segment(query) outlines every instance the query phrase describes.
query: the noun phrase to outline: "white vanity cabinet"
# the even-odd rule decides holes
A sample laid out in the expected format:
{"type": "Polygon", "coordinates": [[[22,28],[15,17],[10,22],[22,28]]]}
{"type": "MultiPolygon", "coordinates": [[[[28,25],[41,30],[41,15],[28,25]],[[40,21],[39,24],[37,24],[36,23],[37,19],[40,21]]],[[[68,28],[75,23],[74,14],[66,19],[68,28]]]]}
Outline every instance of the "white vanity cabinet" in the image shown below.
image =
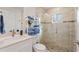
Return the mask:
{"type": "Polygon", "coordinates": [[[32,40],[30,39],[26,40],[10,45],[2,48],[0,48],[1,53],[2,52],[32,52],[32,40]]]}

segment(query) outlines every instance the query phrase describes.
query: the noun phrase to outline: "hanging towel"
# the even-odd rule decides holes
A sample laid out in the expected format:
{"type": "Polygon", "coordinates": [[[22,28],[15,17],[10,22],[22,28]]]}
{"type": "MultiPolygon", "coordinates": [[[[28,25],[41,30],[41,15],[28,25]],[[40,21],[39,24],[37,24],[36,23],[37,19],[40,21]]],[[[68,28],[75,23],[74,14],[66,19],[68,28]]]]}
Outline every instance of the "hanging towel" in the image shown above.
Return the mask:
{"type": "Polygon", "coordinates": [[[3,34],[4,32],[4,24],[3,19],[3,15],[0,15],[0,33],[3,34]]]}

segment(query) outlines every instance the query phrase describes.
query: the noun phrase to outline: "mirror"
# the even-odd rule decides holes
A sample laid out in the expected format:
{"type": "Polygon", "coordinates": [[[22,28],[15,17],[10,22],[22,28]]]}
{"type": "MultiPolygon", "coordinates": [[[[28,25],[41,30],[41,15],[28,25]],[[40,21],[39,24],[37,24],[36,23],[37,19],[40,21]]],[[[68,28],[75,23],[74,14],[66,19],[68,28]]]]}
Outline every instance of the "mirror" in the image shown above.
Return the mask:
{"type": "MultiPolygon", "coordinates": [[[[2,13],[4,23],[4,27],[5,33],[7,33],[13,30],[14,28],[15,31],[20,30],[21,30],[21,23],[23,11],[23,8],[19,7],[0,7],[0,10],[2,13]]],[[[1,25],[1,24],[0,23],[0,25],[1,25]]]]}
{"type": "Polygon", "coordinates": [[[39,33],[40,30],[39,28],[39,17],[38,16],[36,16],[35,8],[28,8],[28,7],[27,8],[23,8],[23,7],[0,7],[0,10],[2,12],[2,15],[3,15],[3,21],[4,21],[4,29],[5,31],[4,31],[5,33],[9,33],[9,32],[18,32],[18,31],[24,32],[26,34],[26,29],[29,28],[29,29],[32,28],[33,31],[34,31],[34,34],[39,33]],[[26,21],[26,17],[28,18],[28,21],[26,21]],[[31,17],[33,20],[31,20],[31,17]],[[27,12],[30,11],[30,12],[27,12]],[[27,24],[27,23],[29,23],[27,24]],[[29,25],[29,26],[28,25],[29,25]],[[27,27],[28,26],[28,27],[27,27]]]}

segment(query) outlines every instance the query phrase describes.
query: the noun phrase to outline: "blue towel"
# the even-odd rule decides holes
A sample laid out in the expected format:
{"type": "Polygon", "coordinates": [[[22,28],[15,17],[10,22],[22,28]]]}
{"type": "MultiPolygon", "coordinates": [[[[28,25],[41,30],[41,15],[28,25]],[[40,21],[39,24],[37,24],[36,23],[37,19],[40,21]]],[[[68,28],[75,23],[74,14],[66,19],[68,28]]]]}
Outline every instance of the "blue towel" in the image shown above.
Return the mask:
{"type": "Polygon", "coordinates": [[[28,35],[35,35],[39,33],[40,31],[39,27],[34,27],[32,28],[28,28],[28,35]]]}
{"type": "Polygon", "coordinates": [[[3,19],[3,15],[0,15],[0,33],[3,34],[4,32],[4,24],[3,19]]]}

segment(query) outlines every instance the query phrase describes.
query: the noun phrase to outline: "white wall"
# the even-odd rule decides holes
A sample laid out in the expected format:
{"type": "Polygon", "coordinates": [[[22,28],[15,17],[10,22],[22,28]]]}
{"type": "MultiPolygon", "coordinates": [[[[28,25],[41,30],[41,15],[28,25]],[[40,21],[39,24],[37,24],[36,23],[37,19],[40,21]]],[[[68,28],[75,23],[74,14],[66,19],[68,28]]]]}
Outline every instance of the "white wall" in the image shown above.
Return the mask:
{"type": "Polygon", "coordinates": [[[16,29],[14,30],[19,29],[21,28],[21,13],[22,9],[21,8],[17,8],[13,7],[15,8],[11,7],[10,8],[8,7],[0,7],[0,9],[2,12],[4,19],[4,21],[5,31],[8,32],[12,29],[16,29]]]}
{"type": "Polygon", "coordinates": [[[36,11],[35,7],[25,7],[24,10],[24,14],[23,15],[24,17],[29,16],[35,16],[36,15],[36,11]]]}

